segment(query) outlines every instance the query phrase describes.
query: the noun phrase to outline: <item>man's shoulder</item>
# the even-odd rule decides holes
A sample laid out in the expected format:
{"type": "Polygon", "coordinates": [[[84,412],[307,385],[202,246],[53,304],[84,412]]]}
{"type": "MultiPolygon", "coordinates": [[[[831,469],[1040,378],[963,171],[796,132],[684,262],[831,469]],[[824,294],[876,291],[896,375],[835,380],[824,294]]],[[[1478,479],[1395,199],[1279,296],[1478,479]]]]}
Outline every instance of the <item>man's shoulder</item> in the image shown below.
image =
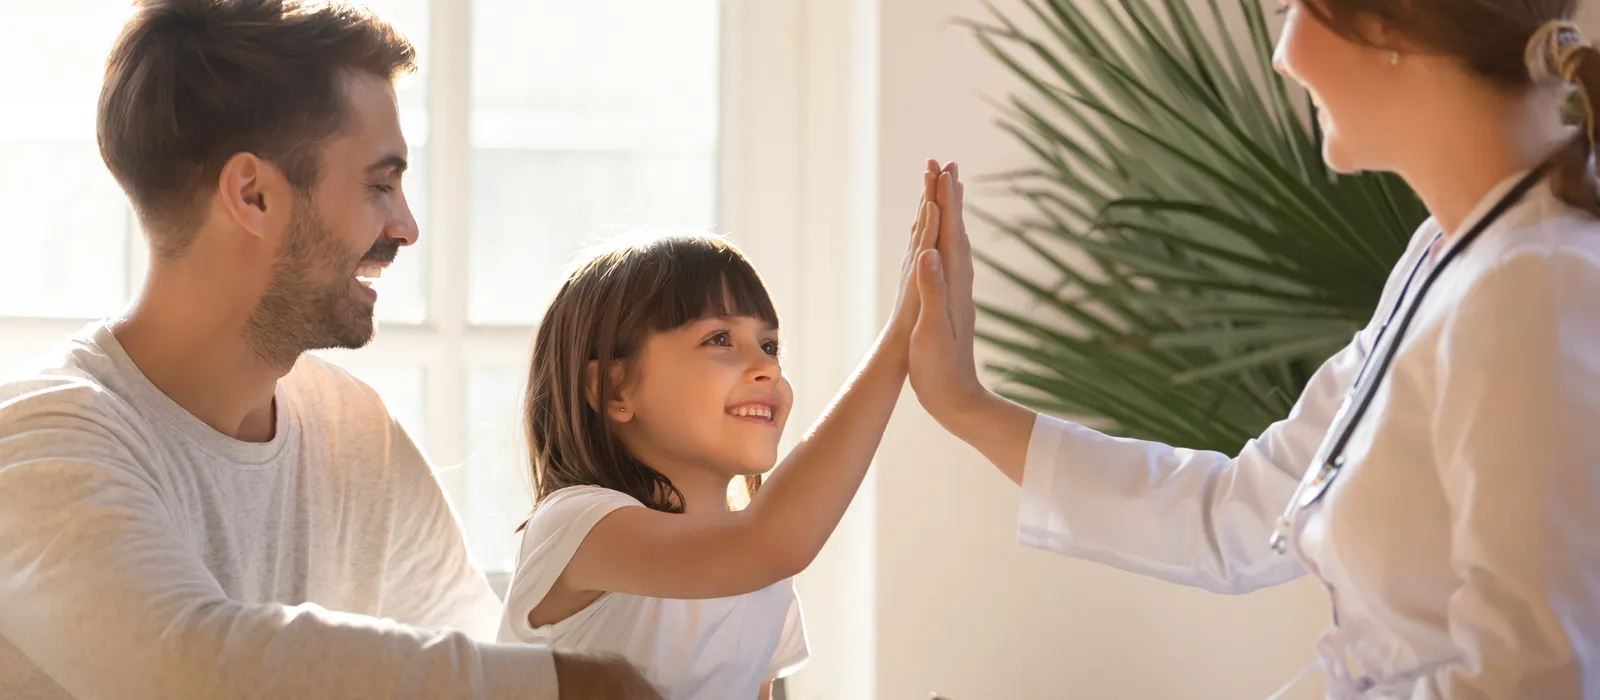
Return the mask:
{"type": "Polygon", "coordinates": [[[73,413],[78,409],[94,413],[127,405],[104,377],[111,362],[102,348],[96,344],[94,335],[98,327],[90,327],[66,340],[49,354],[36,361],[24,372],[0,378],[0,415],[52,410],[73,413]]]}
{"type": "Polygon", "coordinates": [[[69,409],[75,407],[97,410],[126,405],[117,388],[115,362],[102,342],[102,336],[108,333],[104,322],[95,322],[84,327],[34,361],[24,370],[15,374],[0,377],[0,405],[14,412],[20,408],[33,409],[69,409]]]}
{"type": "Polygon", "coordinates": [[[86,372],[68,366],[10,378],[0,383],[0,421],[13,420],[23,415],[46,412],[61,412],[69,414],[95,414],[125,407],[126,403],[97,378],[86,372]]]}
{"type": "Polygon", "coordinates": [[[300,358],[293,369],[280,382],[280,390],[286,398],[304,433],[309,430],[311,440],[336,440],[340,449],[355,448],[363,455],[381,455],[385,473],[412,472],[432,478],[427,459],[406,430],[392,415],[376,390],[333,361],[307,353],[300,358]]]}
{"type": "Polygon", "coordinates": [[[38,370],[0,382],[0,442],[18,448],[22,446],[49,447],[53,456],[59,457],[72,452],[99,453],[109,446],[120,450],[121,439],[143,419],[129,402],[83,366],[66,361],[54,367],[38,370]]]}
{"type": "Polygon", "coordinates": [[[360,420],[381,419],[387,422],[389,414],[378,392],[344,368],[325,358],[307,353],[299,358],[294,367],[282,380],[281,385],[294,396],[306,400],[307,406],[321,413],[331,413],[320,418],[329,419],[336,416],[360,420]]]}

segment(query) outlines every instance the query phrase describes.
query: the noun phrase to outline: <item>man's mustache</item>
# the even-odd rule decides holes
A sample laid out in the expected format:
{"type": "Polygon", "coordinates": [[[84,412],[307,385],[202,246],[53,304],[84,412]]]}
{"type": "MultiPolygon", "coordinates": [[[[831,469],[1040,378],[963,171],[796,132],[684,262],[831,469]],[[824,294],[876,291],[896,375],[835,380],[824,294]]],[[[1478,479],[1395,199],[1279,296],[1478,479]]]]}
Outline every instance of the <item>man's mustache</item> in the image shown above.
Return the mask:
{"type": "Polygon", "coordinates": [[[386,265],[393,262],[397,256],[401,244],[399,240],[383,234],[362,258],[362,262],[372,262],[386,265]]]}

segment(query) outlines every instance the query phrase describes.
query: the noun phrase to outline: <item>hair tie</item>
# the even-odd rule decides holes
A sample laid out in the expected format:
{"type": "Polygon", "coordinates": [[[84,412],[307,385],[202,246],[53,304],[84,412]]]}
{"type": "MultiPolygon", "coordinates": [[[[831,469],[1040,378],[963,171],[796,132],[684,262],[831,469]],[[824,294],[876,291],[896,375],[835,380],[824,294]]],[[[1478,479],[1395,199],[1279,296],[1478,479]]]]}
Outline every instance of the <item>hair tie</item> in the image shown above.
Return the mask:
{"type": "Polygon", "coordinates": [[[1582,61],[1582,51],[1592,47],[1578,24],[1567,20],[1552,20],[1538,28],[1529,39],[1525,51],[1525,60],[1531,77],[1536,83],[1552,78],[1558,78],[1566,82],[1575,84],[1579,82],[1578,72],[1582,61]]]}

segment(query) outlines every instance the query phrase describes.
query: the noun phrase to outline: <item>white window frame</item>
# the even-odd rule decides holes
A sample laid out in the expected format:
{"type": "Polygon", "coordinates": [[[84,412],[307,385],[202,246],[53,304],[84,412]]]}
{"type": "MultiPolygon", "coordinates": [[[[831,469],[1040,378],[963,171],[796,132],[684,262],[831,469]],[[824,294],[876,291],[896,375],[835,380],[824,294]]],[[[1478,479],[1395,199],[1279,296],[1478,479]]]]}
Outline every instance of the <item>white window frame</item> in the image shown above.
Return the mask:
{"type": "MultiPolygon", "coordinates": [[[[425,258],[426,314],[422,323],[382,322],[375,342],[360,350],[319,353],[338,361],[348,358],[356,364],[423,368],[424,446],[459,514],[472,512],[466,471],[453,466],[468,464],[468,376],[472,367],[486,364],[526,366],[534,326],[476,325],[469,318],[472,2],[468,0],[430,0],[429,11],[426,100],[426,126],[427,182],[410,185],[427,187],[428,213],[422,235],[428,238],[425,258]]],[[[795,163],[800,155],[801,117],[799,76],[802,0],[723,0],[721,9],[720,108],[717,209],[719,231],[727,232],[754,258],[780,305],[798,300],[800,172],[773,164],[795,163]]],[[[93,319],[0,317],[0,361],[18,350],[53,347],[93,319]]],[[[136,294],[149,265],[141,239],[128,236],[128,299],[136,294]]],[[[502,579],[504,572],[491,571],[492,578],[502,579]]]]}

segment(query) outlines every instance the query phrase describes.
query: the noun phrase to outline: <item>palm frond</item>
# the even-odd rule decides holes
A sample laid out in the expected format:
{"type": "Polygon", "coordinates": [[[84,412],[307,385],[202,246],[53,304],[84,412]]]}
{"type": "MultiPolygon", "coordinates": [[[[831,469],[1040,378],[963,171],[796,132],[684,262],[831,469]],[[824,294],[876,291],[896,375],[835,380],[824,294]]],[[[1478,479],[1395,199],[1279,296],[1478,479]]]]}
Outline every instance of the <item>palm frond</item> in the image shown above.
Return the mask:
{"type": "Polygon", "coordinates": [[[1024,273],[1019,265],[980,255],[981,263],[1027,295],[1034,308],[1024,312],[980,303],[987,326],[980,338],[1008,358],[990,368],[1004,379],[1003,393],[1040,410],[1071,415],[1122,435],[1229,452],[1286,414],[1314,370],[1368,319],[1390,269],[1426,212],[1402,181],[1391,175],[1338,176],[1320,158],[1321,137],[1305,100],[1271,69],[1272,37],[1259,0],[1022,0],[1015,19],[991,6],[988,20],[963,20],[984,50],[1019,79],[1020,89],[997,104],[1000,128],[1023,145],[1035,163],[986,179],[1026,203],[1025,213],[1004,218],[973,208],[974,214],[1043,262],[1044,273],[1024,273]]]}

